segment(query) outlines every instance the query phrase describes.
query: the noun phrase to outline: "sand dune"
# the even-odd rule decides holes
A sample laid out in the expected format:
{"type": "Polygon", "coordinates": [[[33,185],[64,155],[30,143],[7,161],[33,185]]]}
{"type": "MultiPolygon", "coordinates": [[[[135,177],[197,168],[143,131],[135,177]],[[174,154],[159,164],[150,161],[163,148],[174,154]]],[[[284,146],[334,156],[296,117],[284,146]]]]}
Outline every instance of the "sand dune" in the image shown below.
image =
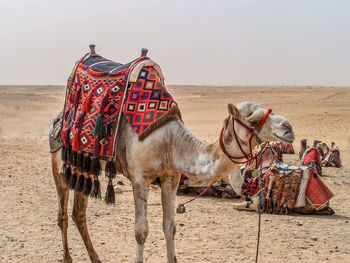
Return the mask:
{"type": "MultiPolygon", "coordinates": [[[[302,215],[282,216],[263,214],[259,262],[349,262],[350,252],[350,172],[350,89],[344,88],[307,87],[282,88],[274,87],[212,87],[190,86],[169,86],[170,91],[179,104],[185,124],[194,135],[203,140],[210,142],[217,138],[227,113],[227,102],[237,103],[246,100],[255,100],[284,116],[292,123],[296,136],[294,148],[299,151],[299,140],[306,137],[310,145],[315,138],[329,143],[333,140],[340,147],[344,168],[325,168],[323,180],[336,195],[331,201],[331,206],[337,214],[333,216],[308,216],[302,215]]],[[[55,187],[51,173],[50,158],[48,150],[48,125],[62,107],[64,98],[64,86],[1,86],[0,94],[0,262],[62,262],[61,233],[56,223],[57,217],[57,201],[55,187]]],[[[204,197],[188,205],[187,212],[176,216],[177,224],[176,246],[179,262],[254,262],[258,216],[257,213],[236,211],[232,209],[232,200],[219,199],[204,197]]],[[[92,240],[103,262],[133,262],[135,247],[133,228],[134,212],[131,188],[127,180],[119,176],[126,184],[122,187],[123,193],[117,195],[116,207],[105,206],[101,201],[90,200],[88,211],[88,222],[92,240]]],[[[160,189],[152,189],[149,201],[149,215],[150,233],[146,243],[145,262],[166,262],[166,248],[161,226],[160,189]]],[[[69,218],[69,244],[74,262],[90,262],[82,241],[73,221],[69,218]]],[[[285,156],[286,162],[297,163],[297,156],[285,156]]],[[[183,202],[190,197],[178,196],[177,203],[183,202]]],[[[70,199],[69,215],[73,204],[70,199]]]]}

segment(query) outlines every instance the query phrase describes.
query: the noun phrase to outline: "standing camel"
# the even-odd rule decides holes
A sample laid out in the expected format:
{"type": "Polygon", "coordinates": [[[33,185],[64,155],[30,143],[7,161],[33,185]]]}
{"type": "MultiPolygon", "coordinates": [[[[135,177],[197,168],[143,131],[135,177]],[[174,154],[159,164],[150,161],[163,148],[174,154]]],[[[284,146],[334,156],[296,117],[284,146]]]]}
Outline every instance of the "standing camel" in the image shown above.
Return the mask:
{"type": "MultiPolygon", "coordinates": [[[[116,143],[117,147],[115,169],[130,180],[132,185],[135,207],[135,221],[136,255],[135,262],[143,262],[144,245],[149,231],[147,219],[147,202],[149,194],[150,184],[159,176],[161,183],[161,198],[163,213],[163,230],[165,237],[167,249],[167,262],[172,263],[176,262],[174,240],[176,229],[175,218],[175,198],[181,172],[189,177],[199,181],[214,181],[226,176],[239,167],[238,163],[246,159],[251,159],[252,148],[262,142],[272,140],[278,140],[289,143],[293,143],[294,137],[291,124],[284,117],[271,113],[255,102],[242,102],[236,107],[232,104],[228,104],[229,117],[225,120],[219,140],[211,144],[207,144],[194,137],[186,128],[180,120],[173,120],[156,130],[142,141],[138,141],[138,136],[123,117],[116,143]]],[[[52,169],[58,195],[58,224],[61,230],[63,246],[63,263],[72,262],[67,243],[67,231],[68,223],[67,208],[69,189],[61,178],[60,174],[62,165],[60,149],[52,153],[52,169]]],[[[101,262],[94,248],[89,236],[86,220],[86,210],[89,198],[75,190],[72,217],[81,235],[92,263],[101,262]]]]}

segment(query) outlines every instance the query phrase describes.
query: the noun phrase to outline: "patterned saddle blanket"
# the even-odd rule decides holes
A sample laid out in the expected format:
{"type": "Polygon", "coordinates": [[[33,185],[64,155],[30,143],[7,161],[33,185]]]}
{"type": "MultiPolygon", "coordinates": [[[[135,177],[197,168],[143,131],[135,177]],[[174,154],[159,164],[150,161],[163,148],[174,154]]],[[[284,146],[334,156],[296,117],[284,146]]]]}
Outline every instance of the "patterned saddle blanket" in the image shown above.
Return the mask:
{"type": "Polygon", "coordinates": [[[180,112],[176,103],[165,87],[162,73],[158,65],[147,57],[142,57],[124,65],[106,59],[98,55],[93,55],[78,62],[73,71],[68,81],[62,126],[61,137],[66,148],[71,147],[73,151],[91,153],[93,157],[111,160],[115,157],[114,140],[122,113],[139,137],[141,141],[158,127],[175,118],[181,119],[180,112]]]}
{"type": "Polygon", "coordinates": [[[273,213],[277,213],[287,209],[291,210],[294,206],[297,200],[300,185],[303,173],[302,169],[290,169],[279,166],[280,162],[276,161],[270,168],[264,170],[256,177],[253,176],[245,178],[242,188],[242,194],[247,200],[252,196],[260,194],[263,200],[262,205],[265,209],[264,210],[274,209],[273,213]]]}
{"type": "MultiPolygon", "coordinates": [[[[105,174],[109,179],[105,196],[105,202],[112,205],[115,201],[114,190],[112,180],[116,175],[115,161],[116,157],[116,137],[121,121],[121,117],[125,118],[132,128],[139,136],[139,140],[143,140],[156,129],[173,120],[181,120],[181,115],[176,103],[165,87],[164,80],[160,67],[153,61],[145,56],[124,65],[106,59],[94,54],[77,62],[68,80],[60,137],[63,143],[62,154],[63,168],[62,166],[63,179],[70,188],[95,198],[101,198],[99,176],[102,170],[100,160],[106,160],[105,174]]],[[[52,149],[56,148],[56,142],[50,139],[52,149]]],[[[56,130],[53,125],[52,134],[56,130]]]]}

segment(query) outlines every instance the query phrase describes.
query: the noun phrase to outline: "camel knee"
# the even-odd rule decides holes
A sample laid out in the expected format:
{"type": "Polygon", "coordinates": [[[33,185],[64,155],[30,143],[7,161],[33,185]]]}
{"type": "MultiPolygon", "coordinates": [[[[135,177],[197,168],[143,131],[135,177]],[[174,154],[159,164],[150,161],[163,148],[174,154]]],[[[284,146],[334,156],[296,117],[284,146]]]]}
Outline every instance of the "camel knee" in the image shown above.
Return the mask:
{"type": "Polygon", "coordinates": [[[142,225],[144,226],[139,227],[141,226],[135,227],[135,237],[138,244],[144,244],[147,238],[149,230],[148,227],[148,225],[142,225]]]}
{"type": "Polygon", "coordinates": [[[175,236],[176,232],[176,224],[175,220],[166,220],[164,221],[163,222],[163,231],[166,235],[171,236],[175,236]]]}
{"type": "Polygon", "coordinates": [[[64,226],[66,223],[67,225],[68,220],[68,216],[66,215],[62,215],[60,214],[58,215],[57,224],[62,231],[64,226]]]}

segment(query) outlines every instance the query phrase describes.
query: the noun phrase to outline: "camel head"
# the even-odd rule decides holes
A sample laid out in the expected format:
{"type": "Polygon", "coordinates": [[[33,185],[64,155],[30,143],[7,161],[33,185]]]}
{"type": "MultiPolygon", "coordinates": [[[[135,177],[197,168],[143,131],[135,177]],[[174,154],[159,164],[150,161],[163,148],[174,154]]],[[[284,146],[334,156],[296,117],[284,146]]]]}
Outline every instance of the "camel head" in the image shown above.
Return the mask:
{"type": "MultiPolygon", "coordinates": [[[[234,117],[253,130],[254,130],[255,138],[257,138],[257,142],[253,144],[262,143],[268,141],[275,141],[277,140],[288,143],[292,143],[295,137],[291,125],[287,119],[283,117],[272,112],[269,114],[266,112],[269,110],[263,108],[258,102],[251,101],[239,103],[236,108],[232,103],[228,104],[228,111],[231,117],[234,117]],[[266,117],[265,123],[261,120],[266,117]],[[262,121],[263,125],[261,127],[262,121]]],[[[248,142],[251,135],[251,132],[246,128],[241,125],[235,125],[236,129],[240,129],[237,132],[238,136],[244,141],[248,142]]]]}

